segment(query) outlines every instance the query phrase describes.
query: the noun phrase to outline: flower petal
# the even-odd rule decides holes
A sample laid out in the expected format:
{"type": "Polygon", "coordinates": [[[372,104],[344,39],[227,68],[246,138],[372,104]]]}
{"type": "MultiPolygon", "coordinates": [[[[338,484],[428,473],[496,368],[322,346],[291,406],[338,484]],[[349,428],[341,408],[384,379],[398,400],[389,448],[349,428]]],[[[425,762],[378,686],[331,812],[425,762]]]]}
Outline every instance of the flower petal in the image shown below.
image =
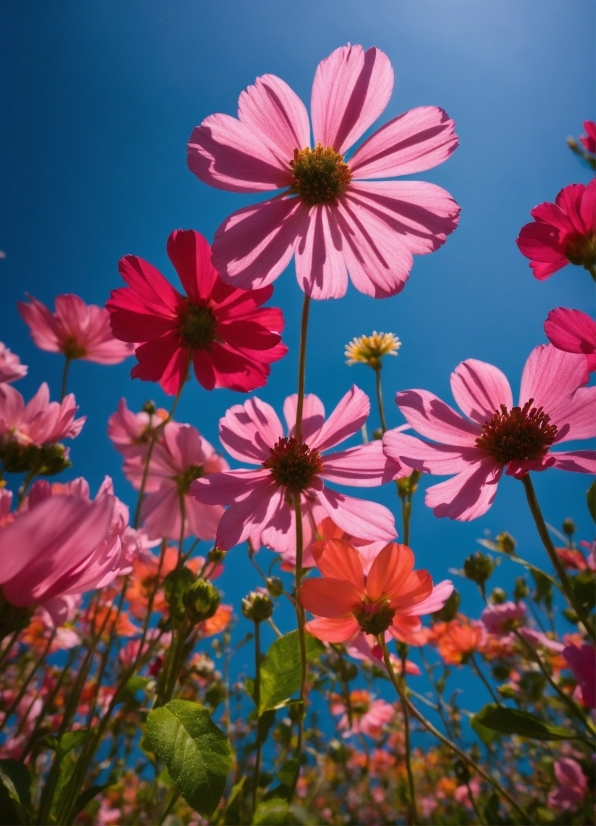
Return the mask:
{"type": "Polygon", "coordinates": [[[301,289],[308,295],[317,300],[343,297],[346,293],[348,281],[347,271],[342,250],[342,237],[335,220],[335,208],[322,203],[311,208],[308,216],[309,222],[306,234],[296,246],[296,276],[301,289]]]}
{"type": "Polygon", "coordinates": [[[352,638],[359,632],[360,628],[357,619],[353,618],[337,619],[317,618],[306,623],[305,628],[312,636],[324,642],[335,643],[339,643],[346,642],[352,638]]]}
{"type": "Polygon", "coordinates": [[[318,578],[316,579],[307,579],[302,585],[300,591],[300,602],[304,608],[317,616],[332,618],[342,618],[350,616],[353,610],[360,605],[362,600],[361,595],[352,583],[346,580],[330,578],[318,578]]]}
{"type": "Polygon", "coordinates": [[[575,391],[588,381],[587,363],[585,357],[564,352],[550,345],[540,345],[533,349],[525,364],[522,375],[519,402],[520,407],[533,398],[533,406],[537,408],[542,407],[557,427],[564,425],[568,405],[575,391]]]}
{"type": "Polygon", "coordinates": [[[318,501],[324,508],[335,524],[349,535],[363,538],[372,541],[383,540],[388,541],[396,537],[395,522],[393,515],[387,508],[377,503],[345,496],[328,488],[317,492],[318,501]]]}
{"type": "Polygon", "coordinates": [[[314,140],[343,154],[366,131],[385,109],[392,93],[394,76],[390,61],[386,54],[376,48],[371,48],[365,52],[360,45],[347,46],[337,49],[318,65],[312,89],[311,108],[314,140]]]}
{"type": "Polygon", "coordinates": [[[434,167],[446,160],[458,146],[458,137],[454,134],[455,124],[442,108],[431,106],[425,106],[412,109],[391,120],[372,135],[356,150],[349,163],[354,178],[387,178],[420,172],[434,167]]]}
{"type": "Polygon", "coordinates": [[[444,606],[454,590],[454,586],[452,580],[444,580],[433,587],[433,590],[428,598],[404,611],[404,615],[410,615],[421,616],[436,612],[444,606]]]}
{"type": "Polygon", "coordinates": [[[272,520],[279,509],[288,507],[285,503],[282,490],[273,483],[269,483],[265,481],[254,488],[252,492],[244,499],[231,504],[220,520],[217,531],[216,542],[217,546],[223,549],[228,550],[252,536],[261,532],[272,520]]]}
{"type": "Polygon", "coordinates": [[[227,282],[244,289],[252,289],[269,285],[280,275],[292,258],[299,238],[306,236],[309,220],[308,211],[299,198],[283,196],[245,207],[229,216],[216,231],[212,251],[212,263],[227,282]]]}
{"type": "MultiPolygon", "coordinates": [[[[325,415],[325,410],[322,402],[315,394],[305,394],[303,403],[302,424],[302,440],[308,444],[316,437],[324,423],[325,415]]],[[[295,435],[295,427],[298,397],[296,393],[286,398],[284,402],[283,411],[288,431],[289,436],[295,435]]]]}
{"type": "Polygon", "coordinates": [[[131,377],[149,381],[157,381],[166,393],[174,395],[178,392],[186,377],[191,353],[189,348],[181,346],[181,339],[179,333],[173,330],[156,340],[148,341],[136,348],[135,353],[139,362],[131,371],[131,377]]]}
{"type": "Polygon", "coordinates": [[[373,562],[368,576],[366,585],[368,595],[375,601],[387,596],[392,597],[399,593],[413,570],[414,564],[414,554],[410,548],[403,544],[391,543],[384,547],[373,562]]]}
{"type": "Polygon", "coordinates": [[[481,434],[481,429],[479,425],[468,421],[461,416],[452,408],[433,394],[424,390],[408,390],[397,393],[396,402],[400,410],[412,428],[424,436],[452,446],[475,447],[475,441],[481,434]]]}
{"type": "Polygon", "coordinates": [[[219,275],[211,263],[211,249],[206,239],[199,233],[193,230],[176,230],[169,236],[167,244],[167,252],[170,259],[179,276],[187,296],[195,302],[200,302],[208,298],[219,275]]]}
{"type": "Polygon", "coordinates": [[[432,594],[433,584],[431,576],[429,572],[425,570],[416,570],[411,572],[405,582],[403,582],[399,590],[391,597],[390,604],[392,608],[395,608],[397,613],[403,612],[407,613],[413,608],[417,608],[420,604],[425,602],[432,594]]]}
{"type": "Polygon", "coordinates": [[[468,469],[445,481],[426,489],[425,504],[433,509],[434,516],[445,517],[462,521],[470,521],[487,512],[495,498],[497,490],[497,483],[502,473],[502,468],[496,466],[492,460],[485,460],[469,467],[468,469]]]}
{"type": "Polygon", "coordinates": [[[256,78],[256,82],[241,93],[238,104],[238,115],[240,122],[269,147],[278,160],[280,166],[290,171],[290,162],[293,158],[295,149],[302,149],[310,146],[310,127],[308,115],[305,105],[296,94],[282,79],[270,74],[256,78]]]}
{"type": "Polygon", "coordinates": [[[596,355],[596,322],[588,315],[578,310],[559,307],[550,311],[544,325],[545,332],[552,345],[561,350],[573,353],[582,353],[588,356],[596,355]]]}
{"type": "Polygon", "coordinates": [[[189,489],[189,493],[202,503],[213,505],[218,504],[226,505],[246,499],[257,487],[261,487],[267,482],[270,475],[267,470],[253,470],[240,469],[221,472],[215,472],[192,482],[189,489]]]}
{"type": "Polygon", "coordinates": [[[197,127],[193,129],[187,146],[187,161],[189,169],[203,182],[220,189],[238,192],[256,192],[279,189],[288,186],[292,180],[289,157],[284,165],[269,146],[249,127],[235,118],[225,114],[218,113],[208,117],[197,127]]]}
{"type": "Polygon", "coordinates": [[[576,451],[554,452],[548,455],[555,458],[554,467],[559,469],[574,472],[587,473],[596,474],[596,451],[592,450],[578,450],[576,451]]]}
{"type": "Polygon", "coordinates": [[[513,407],[513,400],[511,388],[505,375],[496,367],[488,363],[474,359],[468,359],[458,365],[451,375],[450,380],[452,393],[458,405],[468,418],[482,425],[504,404],[509,409],[513,407]]]}
{"type": "Polygon", "coordinates": [[[477,446],[454,448],[448,445],[430,443],[405,434],[394,431],[387,431],[383,437],[383,450],[387,456],[410,468],[436,475],[445,475],[462,472],[482,457],[477,446]]]}
{"type": "Polygon", "coordinates": [[[325,480],[344,485],[363,487],[369,487],[381,485],[404,475],[400,464],[384,455],[382,443],[376,440],[367,444],[357,446],[344,451],[334,453],[323,457],[323,469],[320,474],[325,480]]]}
{"type": "Polygon", "coordinates": [[[370,402],[368,397],[364,392],[354,385],[342,398],[321,428],[318,434],[309,443],[310,447],[322,451],[330,448],[350,437],[361,429],[370,411],[370,402]]]}
{"type": "Polygon", "coordinates": [[[356,549],[346,540],[334,538],[313,543],[312,553],[318,568],[322,575],[326,578],[345,580],[351,582],[362,598],[365,591],[365,583],[362,560],[356,549]]]}
{"type": "Polygon", "coordinates": [[[220,440],[227,450],[234,458],[254,464],[260,464],[270,456],[270,450],[284,434],[281,423],[273,407],[254,396],[242,405],[233,405],[220,420],[219,429],[220,440]]]}

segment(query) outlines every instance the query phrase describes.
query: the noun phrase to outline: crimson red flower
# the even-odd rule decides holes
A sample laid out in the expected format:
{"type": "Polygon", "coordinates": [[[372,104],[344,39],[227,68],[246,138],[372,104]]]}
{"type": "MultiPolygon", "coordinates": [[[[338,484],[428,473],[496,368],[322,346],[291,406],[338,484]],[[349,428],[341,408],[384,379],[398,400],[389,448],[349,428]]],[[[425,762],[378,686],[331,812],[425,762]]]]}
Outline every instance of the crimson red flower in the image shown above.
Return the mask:
{"type": "Polygon", "coordinates": [[[596,281],[596,178],[586,186],[582,184],[573,184],[563,188],[556,197],[554,204],[547,202],[534,207],[530,212],[535,222],[524,225],[516,242],[523,255],[530,259],[530,265],[536,278],[542,281],[570,263],[584,266],[596,281]]]}
{"type": "Polygon", "coordinates": [[[119,261],[119,271],[129,287],[113,290],[107,304],[114,336],[124,341],[140,343],[135,352],[139,362],[131,372],[132,377],[159,383],[166,393],[176,394],[185,380],[191,360],[199,383],[208,390],[224,387],[243,392],[264,386],[270,371],[270,363],[283,357],[288,350],[280,340],[284,322],[281,309],[260,306],[272,296],[273,288],[267,287],[249,292],[225,285],[211,263],[211,249],[204,236],[192,230],[176,230],[168,238],[167,252],[188,295],[182,295],[149,262],[129,254],[119,261]]]}
{"type": "Polygon", "coordinates": [[[581,135],[579,138],[586,151],[592,154],[596,154],[596,122],[587,120],[583,122],[586,135],[581,135]]]}

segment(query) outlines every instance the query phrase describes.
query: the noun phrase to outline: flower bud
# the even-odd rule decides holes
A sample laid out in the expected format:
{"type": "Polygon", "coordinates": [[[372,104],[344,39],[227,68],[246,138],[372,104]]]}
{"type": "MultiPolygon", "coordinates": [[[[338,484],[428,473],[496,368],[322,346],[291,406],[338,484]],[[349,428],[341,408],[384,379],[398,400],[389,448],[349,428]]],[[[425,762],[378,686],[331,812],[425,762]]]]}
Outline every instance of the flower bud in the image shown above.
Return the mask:
{"type": "Polygon", "coordinates": [[[464,563],[464,572],[466,577],[480,586],[482,586],[491,576],[495,566],[494,560],[488,555],[484,555],[482,552],[478,551],[467,558],[464,563]]]}
{"type": "Polygon", "coordinates": [[[242,612],[245,617],[257,623],[263,622],[271,617],[273,612],[273,604],[269,595],[264,588],[259,588],[251,592],[242,600],[242,612]]]}
{"type": "Polygon", "coordinates": [[[563,522],[562,528],[564,533],[570,538],[571,538],[577,529],[575,524],[571,518],[566,518],[563,522]]]}
{"type": "Polygon", "coordinates": [[[199,623],[213,616],[220,604],[220,595],[216,587],[208,580],[199,579],[191,585],[183,594],[183,602],[188,618],[195,624],[199,623]]]}
{"type": "Polygon", "coordinates": [[[280,596],[283,592],[283,584],[282,580],[278,577],[268,577],[266,581],[266,585],[267,589],[271,597],[276,597],[280,596]]]}
{"type": "Polygon", "coordinates": [[[196,575],[187,568],[183,567],[171,571],[166,577],[164,581],[164,593],[169,609],[171,618],[173,623],[178,626],[182,623],[186,616],[186,610],[184,602],[184,596],[186,592],[197,580],[196,575]]]}
{"type": "Polygon", "coordinates": [[[510,534],[506,532],[501,532],[496,538],[496,543],[499,550],[510,555],[516,555],[515,548],[517,544],[515,539],[510,534]]]}
{"type": "Polygon", "coordinates": [[[494,604],[502,604],[506,601],[507,597],[506,592],[502,588],[494,588],[489,597],[490,602],[494,604]]]}
{"type": "Polygon", "coordinates": [[[377,428],[373,430],[371,435],[373,440],[381,440],[383,437],[383,431],[381,428],[377,428]]]}
{"type": "Polygon", "coordinates": [[[517,577],[515,580],[515,586],[513,595],[515,600],[518,601],[524,598],[528,595],[529,589],[525,580],[523,577],[517,577]]]}
{"type": "Polygon", "coordinates": [[[208,552],[207,557],[207,561],[211,563],[218,564],[223,561],[226,555],[226,551],[216,546],[208,552]]]}
{"type": "Polygon", "coordinates": [[[156,413],[157,409],[155,402],[151,400],[149,400],[142,406],[141,411],[145,412],[151,416],[156,413]]]}

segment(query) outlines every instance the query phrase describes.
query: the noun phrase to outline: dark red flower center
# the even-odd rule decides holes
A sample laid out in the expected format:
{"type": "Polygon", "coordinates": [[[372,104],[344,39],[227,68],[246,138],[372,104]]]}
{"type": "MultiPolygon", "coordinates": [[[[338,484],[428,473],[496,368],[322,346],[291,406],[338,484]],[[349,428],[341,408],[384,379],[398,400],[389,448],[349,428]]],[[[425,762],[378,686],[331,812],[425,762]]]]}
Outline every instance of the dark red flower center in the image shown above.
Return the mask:
{"type": "Polygon", "coordinates": [[[182,495],[187,494],[190,486],[193,481],[204,476],[203,465],[190,465],[185,471],[174,478],[178,488],[178,492],[182,495]]]}
{"type": "Polygon", "coordinates": [[[506,464],[513,460],[523,461],[540,459],[555,439],[559,429],[550,422],[550,417],[540,408],[531,407],[534,400],[530,399],[523,408],[515,407],[510,410],[503,404],[484,425],[482,435],[476,439],[476,444],[488,453],[500,464],[506,464]]]}
{"type": "Polygon", "coordinates": [[[87,353],[86,349],[79,345],[75,337],[71,336],[65,340],[62,351],[66,357],[70,360],[84,357],[87,353]]]}
{"type": "Polygon", "coordinates": [[[353,614],[363,631],[368,634],[377,635],[385,632],[392,623],[395,613],[395,609],[391,608],[388,598],[373,603],[370,599],[365,599],[360,607],[354,610],[353,614]]]}
{"type": "Polygon", "coordinates": [[[307,148],[294,150],[294,157],[290,163],[293,173],[293,179],[290,190],[298,195],[310,206],[323,203],[335,203],[337,199],[347,188],[352,178],[352,174],[342,155],[330,147],[325,148],[318,143],[314,150],[307,148]]]}
{"type": "Polygon", "coordinates": [[[212,310],[206,306],[198,306],[189,301],[182,317],[182,337],[188,346],[194,349],[208,349],[215,337],[217,322],[212,310]]]}
{"type": "Polygon", "coordinates": [[[291,493],[298,493],[308,488],[315,476],[323,470],[323,463],[319,452],[298,441],[293,437],[282,437],[277,442],[274,447],[270,449],[270,455],[261,465],[270,471],[272,476],[278,485],[287,487],[291,493]]]}
{"type": "Polygon", "coordinates": [[[596,264],[596,234],[592,232],[586,235],[580,234],[575,234],[568,239],[565,245],[565,254],[567,258],[571,263],[588,268],[596,264]]]}

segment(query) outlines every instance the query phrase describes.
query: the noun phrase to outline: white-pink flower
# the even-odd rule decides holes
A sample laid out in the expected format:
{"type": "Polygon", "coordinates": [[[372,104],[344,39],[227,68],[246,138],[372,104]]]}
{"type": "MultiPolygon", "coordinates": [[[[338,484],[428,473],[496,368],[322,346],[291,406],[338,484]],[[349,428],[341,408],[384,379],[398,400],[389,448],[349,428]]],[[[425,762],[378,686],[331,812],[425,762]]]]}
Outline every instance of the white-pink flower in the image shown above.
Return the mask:
{"type": "MultiPolygon", "coordinates": [[[[170,422],[163,429],[163,441],[154,446],[150,462],[146,488],[149,494],[144,500],[141,513],[145,531],[150,539],[165,537],[176,540],[180,538],[182,526],[182,511],[184,511],[184,537],[194,536],[207,541],[215,538],[217,525],[224,511],[220,504],[203,504],[189,495],[189,487],[195,479],[228,470],[229,466],[225,459],[215,451],[211,444],[201,436],[198,430],[190,425],[170,422]]],[[[139,485],[144,465],[144,457],[136,455],[125,459],[124,473],[135,485],[139,485]]]]}
{"type": "Polygon", "coordinates": [[[191,494],[206,504],[230,505],[218,526],[216,542],[219,547],[228,549],[258,533],[263,544],[275,547],[285,542],[292,527],[293,498],[300,496],[302,502],[317,501],[337,526],[351,535],[388,541],[396,537],[394,517],[383,505],[346,496],[327,487],[326,482],[359,487],[377,486],[403,475],[400,465],[384,456],[379,440],[328,455],[322,453],[358,432],[368,417],[370,406],[369,398],[355,385],[341,400],[326,421],[323,403],[315,395],[307,394],[304,399],[302,442],[295,439],[297,395],[287,397],[283,409],[288,431],[287,437],[273,407],[256,398],[230,408],[220,422],[220,439],[232,457],[259,466],[254,470],[232,470],[195,481],[191,487],[191,494]]]}
{"type": "Polygon", "coordinates": [[[31,445],[40,446],[55,443],[65,438],[75,438],[80,432],[87,417],[74,418],[78,408],[73,394],[67,394],[61,402],[49,402],[49,386],[44,382],[31,400],[26,405],[21,394],[12,387],[6,384],[0,385],[0,445],[9,442],[16,442],[25,446],[31,445]]]}
{"type": "Polygon", "coordinates": [[[588,380],[587,363],[585,357],[564,352],[549,345],[540,345],[532,351],[523,370],[518,407],[514,407],[511,388],[504,374],[496,366],[473,359],[462,362],[451,375],[451,390],[465,417],[426,390],[408,390],[397,394],[396,402],[412,428],[435,443],[428,442],[394,431],[385,434],[383,442],[386,455],[410,468],[438,475],[455,474],[452,478],[428,489],[425,500],[436,516],[467,521],[483,515],[493,503],[502,472],[520,479],[532,470],[540,471],[551,467],[590,474],[596,472],[596,450],[551,451],[551,446],[570,440],[590,439],[596,436],[596,387],[583,387],[588,380]]]}
{"type": "Polygon", "coordinates": [[[427,170],[446,160],[458,145],[453,123],[442,109],[432,106],[418,107],[393,119],[367,138],[347,161],[345,155],[384,111],[392,94],[394,75],[388,56],[378,49],[349,45],[337,49],[318,65],[312,89],[311,108],[314,150],[311,143],[311,126],[305,105],[283,80],[267,73],[240,94],[237,119],[225,114],[212,114],[193,130],[188,146],[188,167],[206,184],[230,191],[253,193],[284,190],[276,196],[233,213],[215,232],[212,261],[226,282],[248,289],[271,284],[295,256],[297,278],[301,288],[315,299],[338,298],[347,292],[348,272],[356,289],[377,298],[395,295],[403,288],[412,266],[412,254],[425,254],[436,250],[456,227],[460,208],[446,190],[425,182],[380,180],[427,170]]]}
{"type": "Polygon", "coordinates": [[[0,341],[0,383],[10,383],[23,377],[27,374],[28,370],[26,365],[21,364],[19,357],[15,354],[0,341]]]}
{"type": "Polygon", "coordinates": [[[31,303],[21,302],[17,303],[20,314],[29,327],[31,335],[35,343],[40,349],[52,352],[60,352],[70,359],[80,359],[103,364],[114,364],[119,363],[134,353],[134,345],[115,339],[111,330],[108,311],[103,307],[95,305],[88,305],[79,297],[73,293],[56,296],[54,313],[32,296],[28,296],[31,303]]]}

